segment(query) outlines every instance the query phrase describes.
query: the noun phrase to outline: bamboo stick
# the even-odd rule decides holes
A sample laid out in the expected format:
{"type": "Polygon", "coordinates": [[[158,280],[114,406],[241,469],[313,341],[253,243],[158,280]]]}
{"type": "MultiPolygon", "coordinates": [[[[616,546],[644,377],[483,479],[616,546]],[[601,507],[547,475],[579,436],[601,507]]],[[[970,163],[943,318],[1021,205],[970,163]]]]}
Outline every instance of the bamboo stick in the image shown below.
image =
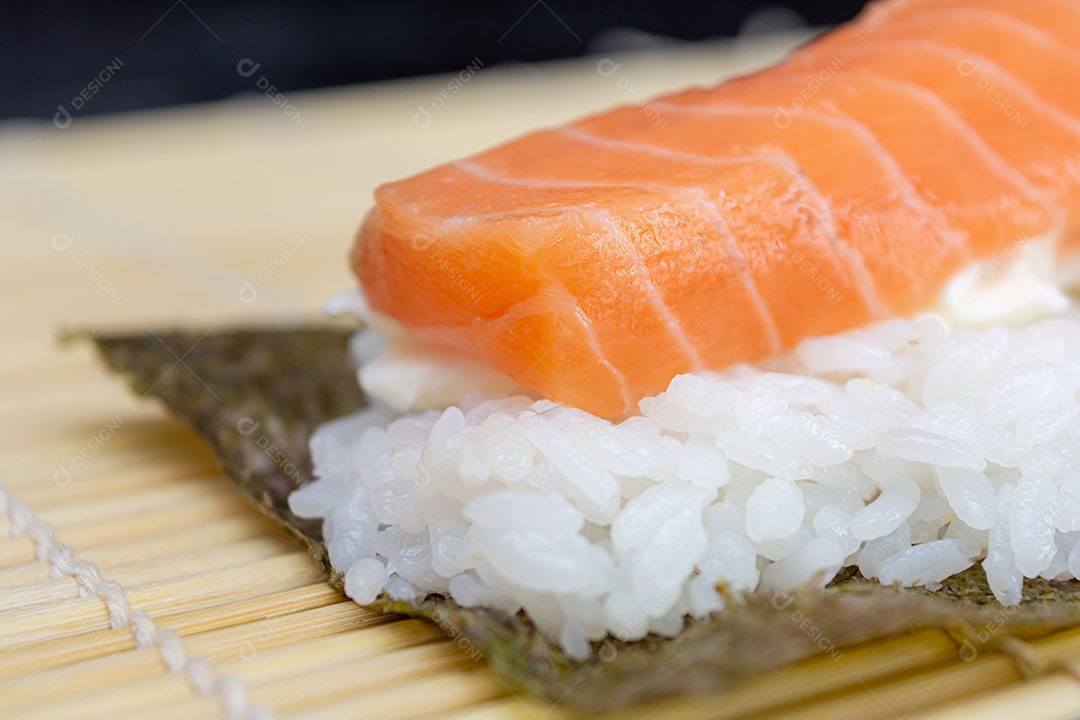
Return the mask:
{"type": "MultiPolygon", "coordinates": [[[[443,715],[441,720],[535,720],[539,717],[549,720],[560,720],[568,716],[564,709],[528,696],[517,696],[510,694],[508,689],[506,697],[476,704],[443,715]]],[[[660,712],[654,717],[680,717],[676,714],[664,715],[660,712]]],[[[640,712],[641,708],[635,709],[640,712]]]]}
{"type": "Polygon", "coordinates": [[[775,714],[775,719],[834,720],[838,717],[881,718],[885,720],[917,711],[924,711],[948,701],[976,696],[990,688],[1016,684],[1022,677],[1011,660],[1001,655],[984,655],[969,663],[956,663],[898,679],[878,682],[863,683],[840,695],[815,698],[813,703],[802,702],[788,706],[775,714]]]}
{"type": "Polygon", "coordinates": [[[54,464],[47,473],[40,476],[35,484],[15,491],[19,499],[41,512],[48,508],[84,502],[100,501],[112,497],[118,497],[148,489],[187,481],[191,478],[206,479],[220,472],[219,466],[211,458],[203,463],[193,463],[155,468],[152,472],[148,470],[149,464],[113,470],[101,470],[89,464],[67,476],[54,464]]]}
{"type": "Polygon", "coordinates": [[[191,637],[190,647],[196,652],[212,655],[223,659],[238,658],[246,662],[257,657],[263,651],[284,645],[347,630],[378,627],[399,622],[399,618],[372,612],[348,601],[309,611],[302,617],[286,616],[222,629],[212,634],[197,634],[191,637]]]}
{"type": "MultiPolygon", "coordinates": [[[[836,660],[824,655],[753,678],[722,693],[723,702],[710,705],[707,718],[735,718],[759,713],[786,703],[854,687],[861,687],[861,683],[892,677],[930,667],[936,667],[957,659],[957,644],[941,630],[927,630],[845,650],[836,660]]],[[[630,711],[625,714],[626,719],[650,717],[657,711],[689,717],[706,717],[700,711],[700,698],[689,697],[666,700],[652,706],[630,711]]]]}
{"type": "Polygon", "coordinates": [[[189,477],[180,482],[145,486],[115,497],[96,498],[88,501],[75,499],[71,502],[55,503],[46,510],[36,514],[59,531],[66,526],[94,520],[114,520],[136,515],[148,509],[175,506],[187,501],[203,497],[236,495],[236,491],[216,476],[189,477]]]}
{"type": "MultiPolygon", "coordinates": [[[[269,520],[253,513],[210,522],[203,526],[195,528],[186,528],[134,542],[113,543],[95,548],[79,549],[78,558],[93,563],[102,571],[115,567],[151,562],[172,557],[178,552],[194,552],[256,537],[276,534],[278,530],[269,520]]],[[[0,588],[46,580],[51,577],[49,568],[46,564],[36,560],[0,569],[0,588]]],[[[0,590],[0,600],[4,596],[0,590]]]]}
{"type": "MultiPolygon", "coordinates": [[[[185,678],[176,674],[166,674],[154,678],[152,682],[134,683],[124,686],[119,694],[113,690],[96,691],[92,688],[84,691],[81,696],[64,700],[46,701],[35,706],[22,707],[15,705],[10,709],[22,720],[43,720],[47,718],[77,718],[84,720],[101,717],[110,718],[135,708],[147,713],[142,717],[152,717],[159,706],[186,700],[193,692],[185,678]]],[[[220,699],[208,698],[211,705],[216,706],[219,718],[221,714],[220,699]]]]}
{"type": "MultiPolygon", "coordinates": [[[[250,662],[237,660],[217,664],[218,675],[233,674],[238,666],[246,671],[243,679],[250,684],[255,676],[271,683],[281,680],[291,683],[304,682],[307,677],[328,666],[353,665],[363,659],[393,662],[394,655],[399,651],[429,644],[444,637],[436,627],[418,620],[404,620],[398,623],[342,632],[319,639],[314,635],[306,642],[268,651],[266,657],[256,657],[250,662]],[[250,671],[257,666],[258,672],[250,671]]],[[[120,711],[141,711],[149,715],[159,715],[162,703],[182,705],[183,712],[195,714],[201,706],[211,711],[217,700],[193,696],[188,688],[176,686],[167,675],[132,682],[127,677],[123,685],[103,690],[99,687],[77,697],[65,693],[65,699],[50,698],[47,705],[30,706],[28,710],[39,711],[48,708],[48,714],[61,717],[65,711],[77,710],[81,719],[110,718],[120,711]]],[[[354,688],[358,687],[355,675],[350,678],[354,688]]]]}
{"type": "MultiPolygon", "coordinates": [[[[424,718],[441,717],[450,711],[490,700],[506,693],[506,688],[489,674],[476,668],[442,673],[437,676],[413,683],[396,685],[321,707],[286,713],[284,717],[294,720],[338,720],[350,717],[369,717],[384,720],[407,720],[411,718],[424,718]]],[[[554,720],[553,716],[540,717],[544,720],[554,720]]]]}
{"type": "MultiPolygon", "coordinates": [[[[119,583],[128,591],[151,584],[192,577],[219,570],[241,566],[283,554],[297,548],[296,540],[283,534],[275,534],[236,542],[223,547],[181,554],[138,565],[115,567],[107,574],[108,578],[119,583]]],[[[67,576],[9,588],[0,592],[0,607],[13,607],[23,610],[51,603],[77,600],[80,596],[78,586],[74,578],[67,576]]],[[[177,547],[181,553],[185,549],[177,547]]]]}
{"type": "Polygon", "coordinates": [[[65,458],[49,466],[22,473],[24,477],[33,477],[34,481],[20,488],[12,488],[23,502],[39,508],[81,501],[94,500],[162,485],[190,478],[206,478],[220,475],[220,466],[212,455],[201,453],[180,457],[173,448],[166,452],[140,453],[133,459],[127,452],[111,452],[112,448],[93,455],[80,467],[75,467],[71,459],[77,455],[78,450],[60,457],[65,458]],[[128,461],[115,463],[114,458],[128,461]]]}
{"type": "MultiPolygon", "coordinates": [[[[252,701],[280,713],[337,700],[345,700],[355,693],[378,692],[380,688],[405,683],[425,684],[431,676],[440,677],[475,665],[458,648],[445,643],[421,645],[385,653],[378,657],[345,663],[283,682],[250,687],[252,701]]],[[[116,719],[152,715],[158,720],[183,720],[187,718],[212,716],[220,702],[216,697],[196,696],[183,701],[140,708],[133,712],[120,714],[116,719]]],[[[37,716],[35,720],[60,716],[50,713],[37,716]]],[[[427,692],[424,687],[418,691],[427,692]]]]}
{"type": "MultiPolygon", "coordinates": [[[[60,542],[75,543],[65,531],[72,526],[93,523],[121,526],[129,519],[138,519],[148,511],[165,509],[181,513],[185,504],[238,497],[236,491],[225,484],[205,478],[193,478],[188,481],[150,487],[126,494],[118,498],[104,498],[90,502],[78,502],[51,508],[38,515],[53,528],[60,537],[60,542]]],[[[26,553],[26,539],[20,536],[11,536],[0,539],[0,567],[27,561],[33,558],[32,554],[28,557],[26,553]]]]}
{"type": "MultiPolygon", "coordinates": [[[[319,578],[320,581],[277,592],[271,592],[244,600],[206,608],[169,614],[161,619],[161,624],[184,636],[219,630],[223,630],[249,622],[268,620],[295,612],[344,604],[349,606],[348,612],[355,612],[354,604],[319,578]]],[[[385,616],[359,607],[361,622],[379,623],[385,616]]]]}
{"type": "MultiPolygon", "coordinates": [[[[347,673],[353,682],[353,689],[361,690],[381,682],[392,682],[403,666],[428,668],[449,666],[451,653],[447,652],[445,645],[428,644],[438,630],[417,621],[403,621],[406,625],[421,629],[421,633],[411,637],[407,633],[383,634],[386,641],[379,645],[369,642],[379,633],[373,628],[331,638],[338,645],[338,653],[323,640],[309,643],[313,652],[309,653],[321,662],[317,666],[275,664],[273,679],[291,685],[305,683],[307,677],[325,675],[327,665],[337,665],[332,672],[335,678],[347,673]],[[339,651],[347,648],[351,653],[339,651]]],[[[165,676],[71,699],[30,708],[18,715],[25,720],[71,717],[72,712],[76,712],[81,720],[108,719],[119,717],[212,717],[221,711],[218,697],[196,695],[174,676],[165,676]]],[[[226,671],[218,666],[218,676],[226,671]]]]}
{"type": "Polygon", "coordinates": [[[910,720],[967,720],[974,717],[983,720],[1014,720],[1021,717],[1027,720],[1075,720],[1080,714],[1080,682],[1077,678],[1061,674],[1056,674],[1023,682],[1004,690],[981,694],[955,702],[925,713],[913,713],[910,720]]]}
{"type": "MultiPolygon", "coordinates": [[[[1057,648],[1056,655],[1067,655],[1072,648],[1060,647],[1065,639],[1071,639],[1075,643],[1080,635],[1080,630],[1067,633],[1060,633],[1040,642],[1045,643],[1046,647],[1057,648]]],[[[892,657],[897,649],[880,646],[873,646],[865,650],[876,652],[880,657],[892,657]]],[[[783,670],[772,675],[782,680],[785,685],[790,680],[790,676],[784,676],[783,670]]],[[[728,693],[724,697],[724,707],[728,706],[730,700],[736,699],[737,694],[728,693]]],[[[853,660],[859,660],[861,665],[864,657],[849,654],[844,657],[849,657],[853,660]]],[[[715,712],[717,706],[712,706],[711,711],[715,712]]],[[[866,659],[874,659],[871,654],[866,659]]],[[[747,689],[758,689],[751,686],[747,689]]],[[[726,716],[731,713],[722,713],[726,716]]],[[[763,692],[765,688],[760,688],[763,692]]]]}
{"type": "MultiPolygon", "coordinates": [[[[121,521],[100,519],[93,519],[64,528],[60,541],[79,549],[98,546],[125,540],[137,541],[155,534],[198,525],[225,517],[251,512],[250,505],[239,496],[219,496],[215,495],[195,498],[179,506],[155,507],[121,521]]],[[[0,537],[0,568],[36,560],[33,544],[28,538],[22,536],[0,537]]]]}
{"type": "Polygon", "coordinates": [[[289,643],[256,645],[249,653],[244,646],[221,649],[219,667],[222,672],[237,675],[252,684],[264,684],[287,678],[291,681],[304,678],[303,671],[336,666],[341,663],[380,658],[391,652],[430,643],[454,647],[437,625],[421,619],[407,618],[383,623],[363,625],[356,630],[319,639],[309,633],[307,628],[298,628],[303,638],[289,643]]]}
{"type": "Polygon", "coordinates": [[[251,687],[253,701],[283,712],[296,711],[319,704],[325,704],[398,683],[420,680],[454,670],[473,669],[476,665],[460,649],[449,643],[434,643],[385,654],[373,659],[366,659],[355,662],[342,662],[317,672],[305,674],[304,679],[262,683],[251,687]]]}
{"type": "MultiPolygon", "coordinates": [[[[123,470],[141,470],[146,479],[151,480],[166,466],[182,465],[195,460],[199,465],[214,455],[202,439],[183,423],[171,418],[134,416],[129,412],[109,414],[106,408],[99,419],[101,427],[119,414],[124,423],[86,463],[86,474],[101,478],[123,470]]],[[[9,449],[6,457],[11,474],[4,480],[9,487],[21,493],[31,491],[41,482],[52,479],[58,464],[67,462],[85,446],[85,437],[66,432],[55,435],[43,436],[9,449]]]]}
{"type": "MultiPolygon", "coordinates": [[[[940,631],[928,630],[917,634],[862,646],[845,652],[835,663],[823,657],[770,672],[715,696],[709,702],[693,697],[661,701],[620,713],[620,718],[630,719],[663,716],[720,719],[758,716],[782,706],[809,703],[839,691],[850,691],[857,695],[865,690],[863,684],[886,684],[917,672],[927,675],[934,671],[966,667],[958,659],[955,643],[940,631]]],[[[1059,632],[1028,643],[1037,659],[1046,665],[1080,657],[1080,628],[1059,632]]],[[[512,703],[500,701],[495,708],[466,709],[454,718],[475,720],[502,715],[512,703]]],[[[1007,658],[987,650],[983,656],[994,658],[994,663],[1007,664],[1007,658]]],[[[534,698],[531,702],[540,714],[550,709],[541,701],[534,698]]],[[[1017,676],[1006,673],[1007,682],[1013,683],[1017,676]]],[[[989,684],[994,678],[988,674],[984,679],[989,684]]]]}
{"type": "Polygon", "coordinates": [[[1038,662],[1045,667],[1057,663],[1068,662],[1080,658],[1080,626],[1056,632],[1045,637],[1026,642],[1027,647],[1033,651],[1038,662]]]}
{"type": "MultiPolygon", "coordinates": [[[[183,636],[218,630],[261,620],[275,618],[290,612],[297,612],[342,603],[343,597],[324,583],[320,582],[291,590],[199,610],[178,613],[167,617],[161,623],[183,636]]],[[[0,653],[0,678],[16,675],[24,675],[56,667],[63,667],[85,660],[123,652],[135,648],[130,629],[123,628],[57,638],[16,650],[0,653]]]]}
{"type": "MultiPolygon", "coordinates": [[[[156,617],[175,612],[178,607],[191,609],[225,604],[231,601],[256,597],[263,594],[293,589],[320,579],[322,574],[306,552],[296,552],[236,568],[222,570],[195,577],[130,590],[127,594],[131,606],[145,611],[156,617]]],[[[61,636],[104,630],[108,627],[108,619],[103,602],[96,598],[83,598],[78,600],[58,603],[50,606],[0,613],[0,648],[10,648],[51,639],[61,636]]]]}
{"type": "MultiPolygon", "coordinates": [[[[937,671],[952,673],[947,678],[954,682],[953,674],[969,666],[959,661],[955,644],[939,631],[924,631],[916,635],[884,641],[844,651],[844,655],[834,663],[823,658],[776,670],[716,696],[716,702],[705,709],[700,708],[700,699],[689,698],[660,702],[627,714],[626,718],[653,717],[657,712],[677,714],[686,718],[706,717],[714,719],[750,716],[785,705],[810,702],[829,694],[847,693],[852,696],[872,696],[864,686],[880,683],[891,688],[886,691],[899,701],[904,693],[889,686],[892,681],[919,673],[916,677],[926,677],[937,671]],[[904,661],[904,655],[919,658],[917,662],[904,661]]],[[[1080,656],[1080,628],[1054,633],[1028,643],[1034,654],[1045,665],[1080,656]]],[[[988,673],[972,687],[978,690],[1014,683],[1017,677],[1009,658],[987,649],[979,659],[1007,669],[1002,675],[988,673]]]]}
{"type": "MultiPolygon", "coordinates": [[[[190,655],[204,655],[216,661],[232,661],[231,666],[246,668],[260,659],[261,655],[283,646],[304,647],[316,644],[319,648],[304,655],[304,673],[329,662],[321,656],[371,656],[382,651],[431,641],[442,637],[437,628],[415,620],[400,628],[389,626],[384,620],[374,625],[362,609],[350,602],[333,605],[188,637],[184,644],[190,655]]],[[[123,652],[31,675],[0,680],[0,709],[17,710],[39,704],[64,702],[80,696],[114,690],[105,702],[110,708],[130,687],[151,685],[166,671],[154,648],[123,652]]],[[[297,674],[297,667],[293,665],[289,672],[297,674]]],[[[167,684],[162,686],[162,692],[167,692],[167,684]]],[[[83,712],[90,713],[88,703],[83,712]]]]}

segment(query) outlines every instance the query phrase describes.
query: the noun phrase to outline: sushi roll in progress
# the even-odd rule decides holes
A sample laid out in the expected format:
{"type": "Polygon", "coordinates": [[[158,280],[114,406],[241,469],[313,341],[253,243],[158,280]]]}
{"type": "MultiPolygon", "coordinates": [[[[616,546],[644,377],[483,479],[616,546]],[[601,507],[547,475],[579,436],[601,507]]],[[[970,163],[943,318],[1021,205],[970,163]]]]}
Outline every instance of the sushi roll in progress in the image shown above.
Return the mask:
{"type": "Polygon", "coordinates": [[[289,499],[297,515],[323,519],[329,557],[355,601],[369,604],[381,593],[406,601],[438,592],[462,604],[524,614],[573,658],[587,658],[596,640],[677,634],[690,619],[721,611],[741,594],[826,585],[844,566],[887,585],[931,587],[978,563],[1001,604],[1019,604],[1026,578],[1080,579],[1080,317],[1063,290],[1080,278],[1080,3],[1069,0],[910,0],[873,3],[861,16],[753,75],[656,99],[650,113],[628,106],[540,132],[379,188],[350,256],[361,287],[332,301],[331,311],[356,313],[368,326],[352,343],[363,387],[380,405],[321,427],[311,439],[317,479],[289,499]]]}

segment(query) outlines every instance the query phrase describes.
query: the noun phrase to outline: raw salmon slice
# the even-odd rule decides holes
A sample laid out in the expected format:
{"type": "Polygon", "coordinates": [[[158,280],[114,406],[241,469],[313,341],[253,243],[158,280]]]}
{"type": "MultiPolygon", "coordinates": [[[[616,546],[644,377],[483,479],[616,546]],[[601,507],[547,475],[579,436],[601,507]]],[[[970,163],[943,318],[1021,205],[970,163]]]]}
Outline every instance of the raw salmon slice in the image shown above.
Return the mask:
{"type": "Polygon", "coordinates": [[[917,2],[874,5],[862,18],[800,50],[779,66],[714,88],[679,93],[650,103],[654,113],[627,106],[562,128],[534,133],[483,153],[382,187],[357,239],[352,260],[369,304],[430,343],[470,354],[547,397],[608,417],[631,412],[641,397],[661,391],[676,374],[761,359],[812,335],[833,333],[889,315],[907,314],[934,304],[950,278],[974,262],[992,258],[1020,240],[1069,232],[1080,238],[1080,199],[1073,172],[1080,164],[1080,100],[1069,88],[1080,59],[1064,39],[1078,15],[1057,0],[1041,0],[1017,12],[994,0],[950,0],[931,6],[917,2]],[[1021,128],[989,97],[983,84],[992,84],[1026,120],[1021,128]]]}

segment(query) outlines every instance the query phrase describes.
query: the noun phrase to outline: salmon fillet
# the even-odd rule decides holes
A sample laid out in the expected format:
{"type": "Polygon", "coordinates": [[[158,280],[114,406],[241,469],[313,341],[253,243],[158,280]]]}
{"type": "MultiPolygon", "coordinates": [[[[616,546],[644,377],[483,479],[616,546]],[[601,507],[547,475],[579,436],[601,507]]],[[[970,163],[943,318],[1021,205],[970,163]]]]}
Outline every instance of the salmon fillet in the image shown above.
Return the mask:
{"type": "Polygon", "coordinates": [[[1080,57],[1074,45],[1080,26],[1080,3],[1063,0],[908,0],[872,4],[859,18],[800,49],[775,67],[710,88],[695,89],[654,100],[650,111],[626,106],[558,128],[536,132],[477,155],[380,187],[356,240],[351,260],[369,304],[429,343],[465,352],[551,399],[611,418],[632,411],[640,398],[659,392],[679,373],[759,360],[801,340],[933,306],[950,279],[971,263],[995,258],[1027,238],[1062,237],[1063,252],[1080,251],[1080,94],[1074,92],[1080,57]]]}

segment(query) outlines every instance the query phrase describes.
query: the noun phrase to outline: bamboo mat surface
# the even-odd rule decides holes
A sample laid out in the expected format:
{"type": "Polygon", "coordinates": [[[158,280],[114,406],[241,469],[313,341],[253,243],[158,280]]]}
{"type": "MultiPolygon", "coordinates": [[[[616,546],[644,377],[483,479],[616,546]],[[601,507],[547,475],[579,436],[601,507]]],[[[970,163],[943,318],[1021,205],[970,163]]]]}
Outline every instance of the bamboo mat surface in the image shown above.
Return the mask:
{"type": "MultiPolygon", "coordinates": [[[[744,70],[773,59],[796,39],[790,36],[612,57],[599,73],[597,57],[556,64],[478,71],[440,103],[448,76],[288,96],[289,112],[258,91],[261,78],[273,84],[273,67],[259,66],[249,95],[216,104],[106,118],[75,117],[66,130],[49,123],[15,123],[0,127],[0,216],[6,260],[0,268],[5,337],[0,362],[0,500],[0,718],[212,718],[216,717],[554,719],[570,716],[565,704],[517,696],[425,621],[384,617],[364,610],[328,588],[304,551],[249,508],[220,471],[207,446],[150,400],[141,400],[104,371],[87,346],[59,347],[56,336],[65,327],[137,329],[318,318],[325,299],[352,284],[344,261],[350,240],[377,184],[518,134],[621,102],[744,70]]],[[[1080,630],[1059,633],[1024,647],[1028,663],[994,653],[959,663],[956,644],[943,633],[927,631],[780,670],[718,697],[677,699],[622,714],[634,718],[863,717],[867,718],[1062,717],[1080,716],[1080,687],[1066,664],[1080,658],[1080,630]]],[[[171,372],[189,372],[180,358],[171,372]]]]}

